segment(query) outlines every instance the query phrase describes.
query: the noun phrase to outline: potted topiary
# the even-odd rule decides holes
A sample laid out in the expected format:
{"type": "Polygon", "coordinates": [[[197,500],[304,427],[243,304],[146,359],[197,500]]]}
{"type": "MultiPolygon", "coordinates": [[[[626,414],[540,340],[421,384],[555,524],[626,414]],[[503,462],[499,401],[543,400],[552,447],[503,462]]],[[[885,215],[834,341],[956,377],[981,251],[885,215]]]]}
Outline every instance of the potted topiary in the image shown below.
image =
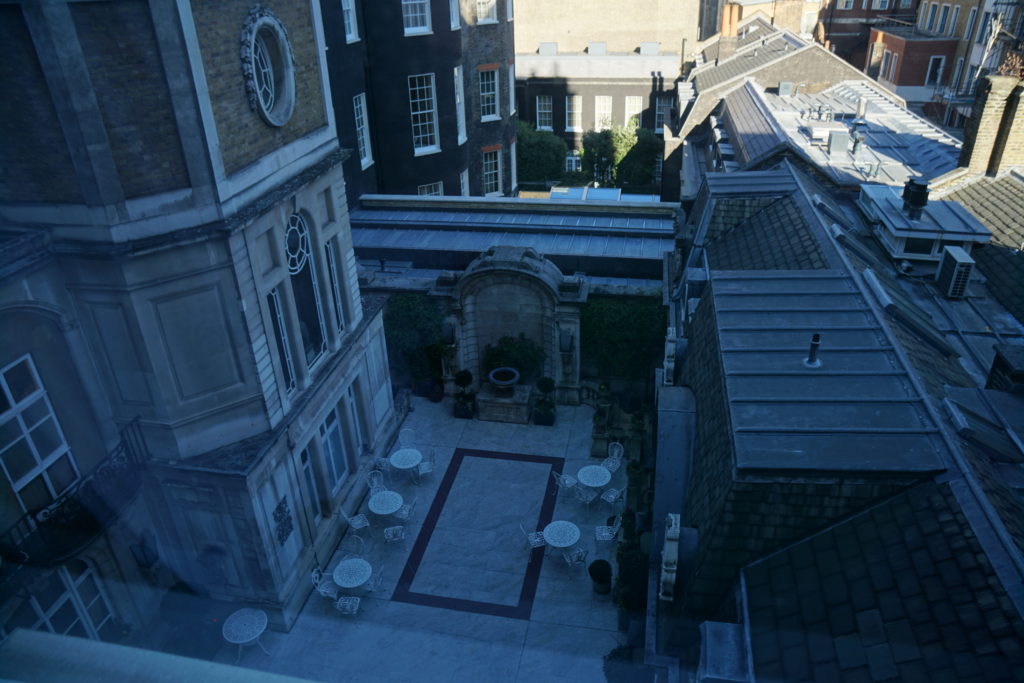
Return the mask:
{"type": "Polygon", "coordinates": [[[456,418],[471,419],[474,413],[475,397],[475,392],[468,391],[468,387],[472,384],[473,378],[470,371],[464,369],[457,372],[454,377],[454,383],[459,389],[454,398],[454,404],[453,413],[456,418]]]}
{"type": "Polygon", "coordinates": [[[592,580],[594,592],[598,594],[606,594],[610,593],[612,585],[612,566],[607,560],[599,559],[590,563],[588,570],[589,575],[592,580]]]}
{"type": "Polygon", "coordinates": [[[548,377],[542,377],[537,382],[537,388],[543,394],[537,400],[534,406],[533,415],[533,421],[535,425],[552,426],[555,420],[555,403],[551,395],[555,387],[555,383],[553,379],[548,377]]]}

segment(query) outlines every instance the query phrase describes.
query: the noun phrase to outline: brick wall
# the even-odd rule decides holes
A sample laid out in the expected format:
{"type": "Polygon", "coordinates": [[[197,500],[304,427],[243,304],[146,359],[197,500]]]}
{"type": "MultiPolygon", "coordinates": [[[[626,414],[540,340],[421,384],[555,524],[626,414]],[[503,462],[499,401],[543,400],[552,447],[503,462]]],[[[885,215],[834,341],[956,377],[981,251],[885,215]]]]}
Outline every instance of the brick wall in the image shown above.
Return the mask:
{"type": "Polygon", "coordinates": [[[0,141],[0,202],[43,202],[74,203],[83,201],[59,121],[30,35],[18,5],[1,5],[0,13],[0,141]],[[41,155],[45,150],[46,162],[41,164],[41,155]]]}
{"type": "Polygon", "coordinates": [[[1019,82],[1016,78],[1005,76],[987,76],[978,83],[971,117],[965,125],[964,138],[959,164],[974,173],[994,172],[998,164],[1024,163],[1024,151],[1019,144],[1024,141],[1024,125],[1020,121],[1024,113],[1019,106],[1019,82]],[[1004,147],[1007,139],[1015,143],[1006,151],[998,152],[998,159],[994,153],[999,148],[1004,147]],[[1010,102],[1010,108],[1007,101],[1016,88],[1018,93],[1010,102]],[[1010,118],[1004,118],[1009,108],[1010,118]]]}
{"type": "Polygon", "coordinates": [[[231,174],[256,161],[261,157],[326,125],[323,94],[321,88],[317,38],[312,23],[311,10],[308,3],[282,0],[265,0],[262,4],[274,12],[286,29],[293,54],[295,74],[295,108],[289,121],[282,127],[270,127],[249,107],[239,53],[240,35],[252,5],[249,0],[198,0],[192,3],[192,10],[226,173],[231,174]]]}
{"type": "Polygon", "coordinates": [[[1007,98],[999,133],[999,138],[992,156],[989,170],[989,174],[997,174],[1012,166],[1019,166],[1024,165],[1024,100],[1024,83],[1019,82],[1007,98]]]}
{"type": "Polygon", "coordinates": [[[73,3],[70,7],[121,183],[126,197],[130,198],[188,186],[189,182],[175,119],[147,3],[142,0],[129,0],[120,2],[73,3]]]}

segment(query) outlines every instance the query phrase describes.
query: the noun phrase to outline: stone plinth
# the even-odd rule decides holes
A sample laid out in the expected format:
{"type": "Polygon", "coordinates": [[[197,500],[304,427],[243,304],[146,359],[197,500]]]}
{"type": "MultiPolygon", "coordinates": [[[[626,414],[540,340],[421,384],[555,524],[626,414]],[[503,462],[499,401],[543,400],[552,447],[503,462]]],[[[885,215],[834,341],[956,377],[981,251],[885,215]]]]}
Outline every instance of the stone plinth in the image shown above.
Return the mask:
{"type": "Polygon", "coordinates": [[[484,384],[477,396],[477,417],[482,420],[527,424],[529,420],[529,399],[532,390],[530,386],[515,386],[513,395],[509,397],[497,396],[494,387],[489,384],[484,384]]]}

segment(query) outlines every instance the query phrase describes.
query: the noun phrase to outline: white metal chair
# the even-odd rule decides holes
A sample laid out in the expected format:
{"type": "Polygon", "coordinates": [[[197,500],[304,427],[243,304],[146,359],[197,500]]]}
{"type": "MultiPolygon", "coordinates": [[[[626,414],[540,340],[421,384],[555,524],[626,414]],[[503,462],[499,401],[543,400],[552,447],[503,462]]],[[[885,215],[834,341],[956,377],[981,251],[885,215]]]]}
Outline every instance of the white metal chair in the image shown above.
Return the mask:
{"type": "Polygon", "coordinates": [[[402,525],[396,525],[384,529],[384,538],[385,542],[398,542],[405,539],[405,527],[402,525]]]}
{"type": "Polygon", "coordinates": [[[349,517],[342,508],[339,511],[340,516],[346,521],[350,530],[357,532],[370,526],[369,518],[365,514],[361,513],[349,517]]]}
{"type": "Polygon", "coordinates": [[[340,596],[335,603],[335,608],[342,614],[352,616],[357,615],[361,601],[360,597],[348,596],[340,596]]]}
{"type": "Polygon", "coordinates": [[[370,470],[367,474],[367,482],[371,496],[382,491],[387,490],[387,488],[384,482],[384,474],[379,470],[370,470]]]}
{"type": "Polygon", "coordinates": [[[618,489],[609,487],[603,491],[600,496],[601,500],[615,506],[621,499],[625,489],[618,489]]]}
{"type": "Polygon", "coordinates": [[[588,550],[580,548],[575,548],[563,551],[562,555],[567,564],[570,569],[575,566],[585,564],[588,553],[588,550]]]}
{"type": "Polygon", "coordinates": [[[598,541],[615,541],[621,528],[621,516],[616,515],[612,525],[608,526],[604,525],[600,525],[595,528],[595,539],[598,541]]]}
{"type": "Polygon", "coordinates": [[[574,495],[577,501],[585,503],[589,506],[592,501],[598,496],[598,490],[590,487],[581,486],[577,486],[573,489],[574,495]]]}
{"type": "Polygon", "coordinates": [[[415,431],[410,428],[404,428],[399,432],[398,441],[400,448],[407,448],[412,447],[415,439],[415,431]]]}
{"type": "Polygon", "coordinates": [[[342,555],[342,560],[346,559],[362,557],[364,552],[365,544],[361,536],[354,535],[346,535],[342,540],[339,548],[342,555]]]}
{"type": "Polygon", "coordinates": [[[608,455],[601,465],[613,473],[620,469],[624,455],[624,448],[622,444],[618,442],[611,442],[608,447],[608,455]]]}
{"type": "Polygon", "coordinates": [[[404,502],[402,506],[397,511],[392,514],[394,518],[404,521],[408,521],[412,515],[417,502],[415,495],[411,500],[404,502]]]}
{"type": "Polygon", "coordinates": [[[562,474],[552,471],[551,474],[559,488],[564,490],[576,488],[578,482],[575,478],[569,475],[562,474]]]}
{"type": "Polygon", "coordinates": [[[377,573],[368,586],[367,585],[367,590],[371,592],[375,592],[380,591],[382,586],[384,577],[384,572],[382,567],[377,573]]]}
{"type": "Polygon", "coordinates": [[[417,466],[414,472],[415,478],[415,482],[419,483],[421,477],[433,473],[435,465],[435,454],[433,448],[427,448],[423,454],[423,459],[417,466]]]}
{"type": "Polygon", "coordinates": [[[541,531],[527,531],[521,522],[519,525],[522,532],[526,537],[531,549],[533,549],[546,546],[546,541],[541,531]]]}
{"type": "Polygon", "coordinates": [[[330,579],[325,580],[323,571],[319,567],[315,567],[312,573],[312,583],[317,592],[321,595],[330,598],[333,602],[337,597],[338,588],[330,579]]]}

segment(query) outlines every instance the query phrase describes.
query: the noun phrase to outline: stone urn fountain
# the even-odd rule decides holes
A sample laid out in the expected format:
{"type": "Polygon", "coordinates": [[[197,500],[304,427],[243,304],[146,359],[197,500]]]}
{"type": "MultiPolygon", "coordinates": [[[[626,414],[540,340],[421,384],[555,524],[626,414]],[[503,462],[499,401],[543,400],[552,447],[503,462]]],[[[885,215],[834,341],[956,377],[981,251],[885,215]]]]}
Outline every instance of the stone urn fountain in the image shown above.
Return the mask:
{"type": "Polygon", "coordinates": [[[494,388],[496,396],[503,397],[513,397],[514,389],[520,378],[519,371],[511,367],[498,367],[488,372],[488,380],[494,388]]]}

